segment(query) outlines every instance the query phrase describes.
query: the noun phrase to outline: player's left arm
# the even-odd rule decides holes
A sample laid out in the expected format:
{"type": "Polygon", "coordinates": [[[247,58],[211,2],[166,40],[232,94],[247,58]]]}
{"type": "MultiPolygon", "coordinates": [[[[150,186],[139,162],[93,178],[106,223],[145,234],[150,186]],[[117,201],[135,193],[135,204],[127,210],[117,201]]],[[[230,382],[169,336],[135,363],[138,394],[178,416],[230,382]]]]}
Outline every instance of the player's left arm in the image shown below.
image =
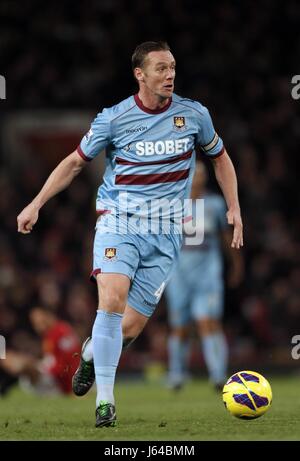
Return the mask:
{"type": "Polygon", "coordinates": [[[243,227],[238,196],[237,178],[234,167],[230,158],[225,149],[221,156],[211,159],[214,169],[216,178],[224,196],[228,209],[227,213],[226,213],[228,224],[233,226],[233,237],[231,243],[232,248],[240,249],[243,245],[243,227]]]}
{"type": "Polygon", "coordinates": [[[233,236],[231,244],[231,247],[238,249],[243,246],[243,227],[238,197],[237,180],[235,170],[230,158],[225,149],[221,139],[215,131],[211,117],[207,108],[198,104],[198,108],[201,112],[201,116],[197,118],[196,123],[198,123],[198,130],[197,141],[203,151],[212,161],[214,168],[216,177],[224,196],[228,209],[227,213],[226,213],[228,224],[233,225],[233,236]]]}

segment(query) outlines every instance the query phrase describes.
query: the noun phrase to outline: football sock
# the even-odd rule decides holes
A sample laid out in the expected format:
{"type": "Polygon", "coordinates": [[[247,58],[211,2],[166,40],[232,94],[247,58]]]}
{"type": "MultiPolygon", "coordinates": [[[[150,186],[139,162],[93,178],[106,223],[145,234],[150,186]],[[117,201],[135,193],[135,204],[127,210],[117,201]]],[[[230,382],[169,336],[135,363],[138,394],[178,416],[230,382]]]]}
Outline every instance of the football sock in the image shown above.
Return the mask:
{"type": "MultiPolygon", "coordinates": [[[[82,357],[85,361],[89,362],[93,360],[93,353],[92,340],[89,340],[85,346],[84,350],[82,353],[82,357]]],[[[123,336],[122,349],[126,349],[133,343],[136,338],[124,338],[123,336]]]]}
{"type": "Polygon", "coordinates": [[[170,384],[181,384],[185,380],[187,367],[189,348],[189,341],[185,340],[182,340],[173,334],[168,341],[169,368],[169,380],[170,384]]]}
{"type": "Polygon", "coordinates": [[[92,332],[93,354],[97,390],[96,405],[98,407],[101,400],[114,404],[114,397],[113,393],[116,370],[119,362],[122,348],[122,329],[121,324],[122,318],[122,314],[106,312],[98,309],[96,318],[94,323],[92,332]]]}
{"type": "Polygon", "coordinates": [[[204,358],[209,374],[211,381],[216,384],[221,384],[225,382],[226,378],[228,359],[228,348],[225,336],[222,331],[207,335],[202,338],[202,347],[204,358]]]}

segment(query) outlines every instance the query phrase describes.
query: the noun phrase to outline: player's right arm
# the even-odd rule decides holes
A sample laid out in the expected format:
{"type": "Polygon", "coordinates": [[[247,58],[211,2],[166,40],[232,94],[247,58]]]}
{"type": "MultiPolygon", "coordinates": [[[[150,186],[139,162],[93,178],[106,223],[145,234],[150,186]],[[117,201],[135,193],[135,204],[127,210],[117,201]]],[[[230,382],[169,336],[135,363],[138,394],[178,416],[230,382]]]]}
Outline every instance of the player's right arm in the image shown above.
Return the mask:
{"type": "Polygon", "coordinates": [[[29,205],[21,212],[17,218],[18,228],[18,232],[25,234],[29,234],[38,219],[39,211],[48,200],[67,187],[87,163],[97,156],[110,142],[111,138],[110,121],[110,110],[104,109],[94,120],[88,133],[82,139],[76,150],[62,161],[59,164],[50,175],[39,193],[29,205]]]}
{"type": "Polygon", "coordinates": [[[80,172],[87,162],[82,158],[80,156],[77,151],[74,151],[58,164],[58,165],[52,172],[39,193],[30,204],[25,207],[17,217],[18,231],[24,234],[29,234],[38,219],[39,211],[46,202],[58,193],[68,187],[72,181],[80,172]]]}

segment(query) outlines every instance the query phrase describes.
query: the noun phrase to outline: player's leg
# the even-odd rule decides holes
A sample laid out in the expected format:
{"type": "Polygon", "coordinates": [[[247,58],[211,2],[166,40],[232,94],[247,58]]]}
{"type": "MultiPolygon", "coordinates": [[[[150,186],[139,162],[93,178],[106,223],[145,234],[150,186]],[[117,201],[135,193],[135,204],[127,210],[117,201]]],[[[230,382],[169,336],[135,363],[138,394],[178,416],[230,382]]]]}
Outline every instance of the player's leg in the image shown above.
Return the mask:
{"type": "Polygon", "coordinates": [[[190,345],[189,336],[189,323],[190,319],[189,308],[189,289],[187,281],[178,267],[174,272],[171,279],[166,288],[166,296],[168,316],[168,321],[171,329],[168,340],[168,378],[167,376],[168,387],[174,390],[179,390],[183,385],[186,380],[187,374],[190,345]]]}
{"type": "Polygon", "coordinates": [[[113,393],[115,376],[122,348],[122,320],[127,300],[129,288],[139,263],[140,256],[133,236],[129,234],[117,234],[110,231],[110,224],[107,218],[97,228],[94,244],[93,278],[97,281],[99,304],[92,332],[92,353],[93,359],[89,361],[89,367],[81,366],[88,363],[86,357],[89,347],[87,342],[83,351],[81,363],[73,378],[73,390],[78,396],[79,382],[89,381],[90,384],[93,380],[92,369],[93,365],[97,387],[96,410],[96,427],[114,425],[115,418],[114,397],[113,393]]]}
{"type": "Polygon", "coordinates": [[[99,273],[97,276],[97,282],[99,298],[98,308],[92,332],[92,336],[93,358],[97,390],[96,404],[96,408],[99,409],[96,425],[100,426],[112,421],[114,417],[114,385],[116,372],[120,357],[122,348],[122,320],[127,300],[128,293],[130,285],[130,278],[123,274],[99,273]]]}
{"type": "MultiPolygon", "coordinates": [[[[135,302],[137,300],[135,280],[140,280],[140,274],[137,272],[131,286],[121,278],[111,274],[97,274],[97,280],[99,295],[99,307],[96,320],[94,324],[92,338],[94,367],[95,371],[97,388],[96,411],[96,427],[114,425],[116,418],[113,392],[115,376],[123,345],[127,346],[140,334],[147,322],[151,314],[139,308],[141,302],[138,302],[138,306],[131,307],[131,295],[133,290],[135,302]],[[111,275],[114,279],[114,283],[110,285],[106,276],[111,275]],[[128,291],[128,304],[126,305],[128,291]],[[118,296],[113,295],[117,292],[118,296]],[[120,293],[120,286],[122,289],[120,293]]],[[[138,297],[143,298],[144,294],[142,285],[138,290],[138,297]]]]}
{"type": "Polygon", "coordinates": [[[185,382],[187,378],[188,374],[188,366],[190,347],[189,328],[188,324],[184,326],[172,328],[171,332],[168,339],[168,386],[170,389],[177,390],[181,389],[185,382]]]}
{"type": "Polygon", "coordinates": [[[148,318],[127,305],[127,299],[130,286],[130,281],[128,277],[121,274],[97,274],[97,282],[99,294],[99,304],[96,319],[93,328],[92,338],[94,366],[96,378],[97,392],[96,406],[98,407],[102,401],[114,404],[114,397],[113,392],[115,376],[121,353],[124,341],[126,346],[140,334],[147,322],[148,318]],[[125,335],[123,339],[123,331],[125,335]]]}
{"type": "MultiPolygon", "coordinates": [[[[73,392],[78,396],[85,395],[92,386],[95,379],[95,370],[100,376],[101,372],[98,367],[102,360],[103,356],[105,359],[104,363],[112,361],[118,363],[119,357],[119,344],[122,343],[122,336],[121,325],[123,313],[127,300],[128,291],[130,286],[130,280],[127,275],[119,274],[100,273],[96,276],[99,304],[93,328],[92,337],[87,338],[82,347],[80,364],[73,377],[72,384],[73,392]],[[114,346],[110,348],[108,356],[106,353],[107,341],[114,346]],[[107,331],[107,336],[106,341],[101,331],[107,331]],[[103,341],[103,346],[100,345],[103,341]]],[[[107,400],[112,404],[114,400],[112,394],[113,383],[114,379],[112,381],[112,385],[108,386],[102,385],[103,380],[99,377],[96,381],[97,385],[97,396],[96,403],[98,407],[100,399],[107,400]],[[103,387],[100,398],[100,386],[103,387]]],[[[110,373],[114,372],[112,367],[110,373]]],[[[105,374],[105,369],[101,371],[105,374]]]]}
{"type": "Polygon", "coordinates": [[[209,373],[210,379],[217,389],[222,389],[226,380],[228,361],[228,348],[226,339],[220,320],[209,318],[203,318],[197,322],[198,324],[198,332],[200,333],[202,340],[202,345],[204,357],[209,373]]]}
{"type": "MultiPolygon", "coordinates": [[[[93,356],[93,350],[92,337],[88,337],[84,342],[82,348],[80,364],[73,377],[73,391],[77,396],[81,396],[87,393],[94,383],[95,379],[93,356]]],[[[137,338],[144,328],[149,319],[150,318],[138,312],[127,304],[122,319],[122,350],[130,346],[135,339],[137,338]]]]}
{"type": "MultiPolygon", "coordinates": [[[[122,350],[130,346],[143,330],[149,318],[141,314],[127,304],[123,315],[122,324],[122,333],[123,337],[122,346],[122,350]]],[[[81,354],[84,361],[89,363],[93,362],[93,357],[92,338],[88,337],[84,342],[82,348],[82,352],[81,354]]]]}
{"type": "Polygon", "coordinates": [[[103,331],[103,318],[114,318],[108,323],[113,323],[114,336],[113,355],[109,360],[110,365],[108,365],[107,356],[98,361],[96,357],[102,346],[107,341],[100,338],[93,342],[93,357],[97,379],[98,396],[102,400],[104,390],[106,397],[105,402],[101,402],[96,412],[96,426],[108,425],[115,420],[114,405],[108,400],[113,400],[112,393],[115,369],[109,368],[118,361],[121,352],[122,334],[120,326],[125,307],[124,297],[114,292],[118,289],[118,283],[113,291],[101,276],[108,273],[127,275],[129,283],[123,294],[130,289],[128,300],[128,308],[123,316],[123,326],[130,339],[139,334],[154,310],[160,298],[169,275],[174,259],[175,248],[173,242],[167,241],[163,247],[158,249],[151,243],[149,235],[139,240],[137,236],[105,234],[100,233],[95,237],[94,254],[94,274],[97,274],[97,280],[99,295],[99,307],[102,314],[96,316],[102,319],[96,321],[93,330],[93,336],[105,336],[106,332],[98,334],[99,328],[103,331]],[[111,373],[108,379],[103,374],[104,368],[111,373]],[[137,323],[133,329],[132,325],[133,321],[137,323]],[[138,315],[134,315],[132,311],[137,311],[138,315]],[[113,296],[114,303],[109,302],[113,296]],[[128,320],[131,313],[131,321],[128,320]]]}
{"type": "Polygon", "coordinates": [[[124,349],[130,346],[134,340],[138,337],[143,330],[149,319],[150,318],[146,316],[130,306],[131,305],[127,304],[124,313],[122,323],[123,343],[122,345],[124,349]]]}
{"type": "Polygon", "coordinates": [[[193,315],[196,320],[197,329],[201,339],[203,355],[206,366],[208,370],[210,380],[217,389],[221,389],[225,383],[226,379],[228,360],[228,348],[226,338],[224,334],[220,318],[221,318],[222,311],[223,297],[222,292],[219,291],[209,295],[204,293],[198,295],[196,300],[194,300],[193,311],[193,315]]]}
{"type": "MultiPolygon", "coordinates": [[[[179,245],[166,236],[162,235],[157,236],[151,235],[144,244],[141,250],[142,258],[134,279],[129,293],[128,302],[132,308],[144,316],[149,318],[153,314],[168,283],[173,269],[174,261],[176,261],[179,249],[179,245]]],[[[174,342],[177,342],[175,338],[174,342]]]]}

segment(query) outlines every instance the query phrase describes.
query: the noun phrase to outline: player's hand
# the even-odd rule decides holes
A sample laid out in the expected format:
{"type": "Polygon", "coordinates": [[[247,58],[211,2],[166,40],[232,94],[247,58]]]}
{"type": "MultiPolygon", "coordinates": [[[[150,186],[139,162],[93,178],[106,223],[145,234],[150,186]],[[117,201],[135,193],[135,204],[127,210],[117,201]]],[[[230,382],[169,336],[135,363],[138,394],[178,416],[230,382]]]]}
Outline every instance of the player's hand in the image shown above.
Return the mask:
{"type": "Polygon", "coordinates": [[[31,232],[33,227],[37,221],[38,219],[39,213],[39,209],[32,203],[25,207],[22,211],[18,216],[17,219],[18,228],[18,232],[25,234],[27,234],[31,232]]]}
{"type": "Polygon", "coordinates": [[[232,209],[234,210],[229,209],[227,213],[226,212],[227,220],[229,225],[233,225],[234,229],[233,230],[233,238],[231,243],[231,247],[233,248],[240,249],[243,245],[243,227],[241,215],[239,210],[237,209],[232,209]]]}

